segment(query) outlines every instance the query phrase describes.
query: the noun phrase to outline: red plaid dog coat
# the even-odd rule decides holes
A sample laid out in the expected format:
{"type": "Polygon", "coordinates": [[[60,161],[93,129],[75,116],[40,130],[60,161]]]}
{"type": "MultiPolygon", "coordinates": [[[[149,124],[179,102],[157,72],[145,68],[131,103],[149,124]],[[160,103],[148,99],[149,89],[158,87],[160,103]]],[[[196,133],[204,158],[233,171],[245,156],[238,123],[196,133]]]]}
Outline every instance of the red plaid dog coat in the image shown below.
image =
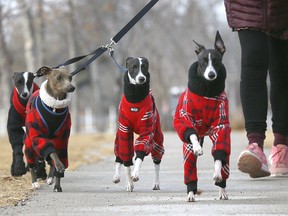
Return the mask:
{"type": "Polygon", "coordinates": [[[129,103],[123,94],[119,107],[118,126],[118,130],[117,130],[114,148],[115,155],[120,158],[124,162],[132,160],[135,151],[142,151],[147,155],[151,154],[153,161],[160,161],[164,153],[163,139],[163,134],[161,129],[159,116],[151,91],[145,99],[138,103],[129,103]],[[134,132],[140,136],[135,140],[135,144],[133,144],[134,140],[134,132]]]}
{"type": "Polygon", "coordinates": [[[230,134],[231,130],[229,122],[228,99],[225,92],[213,98],[200,96],[190,91],[188,88],[180,95],[174,117],[173,123],[175,129],[183,143],[184,171],[184,183],[186,184],[198,181],[196,163],[197,158],[187,143],[190,142],[189,136],[193,133],[198,135],[199,140],[205,136],[208,135],[212,141],[213,145],[211,152],[215,160],[220,159],[223,164],[221,172],[223,180],[226,180],[229,176],[229,166],[230,144],[230,134]]]}
{"type": "MultiPolygon", "coordinates": [[[[56,130],[52,133],[51,133],[47,119],[40,111],[39,106],[41,99],[39,95],[39,91],[36,91],[30,98],[27,105],[26,109],[27,113],[26,122],[26,133],[24,137],[25,149],[25,154],[29,167],[34,167],[37,155],[46,159],[46,160],[50,160],[49,154],[53,152],[56,152],[60,160],[67,169],[68,166],[68,141],[70,134],[71,123],[71,119],[69,111],[67,106],[62,112],[61,115],[64,115],[62,123],[58,124],[56,130]]],[[[60,115],[58,112],[53,115],[60,115]]]]}

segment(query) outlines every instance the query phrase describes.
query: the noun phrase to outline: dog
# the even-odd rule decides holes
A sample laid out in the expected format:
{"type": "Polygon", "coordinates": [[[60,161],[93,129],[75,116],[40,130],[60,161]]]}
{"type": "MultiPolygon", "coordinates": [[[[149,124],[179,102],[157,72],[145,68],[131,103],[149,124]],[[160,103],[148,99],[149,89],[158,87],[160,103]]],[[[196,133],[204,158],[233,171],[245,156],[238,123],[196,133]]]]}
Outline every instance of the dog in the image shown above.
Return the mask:
{"type": "Polygon", "coordinates": [[[23,159],[24,154],[23,153],[23,145],[24,147],[23,141],[24,131],[23,127],[25,126],[26,112],[26,107],[28,100],[32,93],[39,89],[38,85],[34,82],[34,78],[38,75],[31,72],[15,72],[13,75],[13,81],[14,87],[11,96],[10,103],[10,107],[8,112],[7,125],[7,131],[13,154],[12,153],[11,175],[14,176],[21,176],[27,173],[27,169],[23,159]]]}
{"type": "Polygon", "coordinates": [[[220,187],[219,195],[220,199],[228,200],[228,196],[226,192],[226,181],[229,176],[230,140],[231,129],[229,121],[228,104],[228,99],[225,90],[226,69],[222,62],[223,56],[226,50],[224,43],[218,31],[217,31],[214,45],[214,49],[207,49],[202,45],[194,41],[196,45],[196,52],[198,60],[189,67],[188,85],[184,92],[179,97],[177,107],[173,119],[173,126],[179,137],[183,142],[184,170],[184,182],[187,186],[187,202],[195,202],[195,194],[199,195],[202,191],[197,189],[197,166],[196,168],[197,157],[203,154],[202,146],[205,136],[209,136],[213,143],[212,152],[214,159],[214,170],[213,179],[216,185],[220,187]]]}
{"type": "Polygon", "coordinates": [[[137,182],[139,178],[140,169],[145,156],[151,154],[155,169],[155,178],[153,184],[153,190],[160,190],[159,173],[161,160],[164,153],[164,148],[163,144],[164,138],[161,127],[159,114],[155,104],[154,98],[150,89],[150,82],[149,63],[147,58],[143,57],[128,57],[126,60],[126,65],[127,71],[124,75],[124,93],[120,102],[118,118],[118,129],[116,135],[114,146],[114,152],[116,157],[115,174],[113,177],[113,182],[116,183],[120,182],[120,170],[123,163],[126,175],[126,191],[132,192],[134,188],[133,182],[137,182]],[[131,171],[131,167],[133,163],[134,152],[136,155],[135,160],[135,164],[132,174],[131,171]],[[134,141],[134,133],[140,136],[134,141]]]}
{"type": "Polygon", "coordinates": [[[35,172],[35,166],[37,155],[46,160],[50,165],[50,169],[47,180],[47,184],[53,184],[53,177],[56,177],[54,188],[54,191],[58,192],[62,192],[60,181],[64,176],[64,172],[68,165],[68,142],[70,134],[71,124],[71,119],[69,109],[68,107],[71,101],[71,93],[76,89],[71,82],[72,78],[71,74],[63,67],[52,69],[46,66],[42,66],[36,73],[46,76],[47,79],[42,83],[39,90],[33,93],[28,102],[26,109],[27,114],[25,128],[26,126],[26,132],[24,137],[25,151],[26,159],[31,173],[32,183],[32,188],[36,189],[40,188],[35,172]]]}

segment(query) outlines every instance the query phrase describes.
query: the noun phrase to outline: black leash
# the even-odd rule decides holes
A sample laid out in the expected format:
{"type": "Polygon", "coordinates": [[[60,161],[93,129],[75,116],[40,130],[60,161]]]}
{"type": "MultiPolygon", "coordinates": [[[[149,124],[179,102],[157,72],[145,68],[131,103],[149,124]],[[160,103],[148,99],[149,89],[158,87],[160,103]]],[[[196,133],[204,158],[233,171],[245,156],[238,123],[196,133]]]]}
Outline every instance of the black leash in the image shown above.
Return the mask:
{"type": "Polygon", "coordinates": [[[110,55],[117,66],[120,70],[124,72],[128,70],[119,64],[117,62],[113,56],[114,55],[114,51],[112,48],[113,45],[118,43],[123,36],[144,16],[159,0],[151,0],[148,4],[131,19],[115,36],[110,39],[110,44],[107,44],[98,48],[92,52],[86,55],[85,55],[74,57],[59,65],[53,68],[58,68],[62,66],[66,66],[72,64],[81,60],[82,59],[92,55],[93,56],[70,74],[73,76],[83,70],[91,63],[104,53],[105,51],[110,50],[109,56],[110,55]]]}

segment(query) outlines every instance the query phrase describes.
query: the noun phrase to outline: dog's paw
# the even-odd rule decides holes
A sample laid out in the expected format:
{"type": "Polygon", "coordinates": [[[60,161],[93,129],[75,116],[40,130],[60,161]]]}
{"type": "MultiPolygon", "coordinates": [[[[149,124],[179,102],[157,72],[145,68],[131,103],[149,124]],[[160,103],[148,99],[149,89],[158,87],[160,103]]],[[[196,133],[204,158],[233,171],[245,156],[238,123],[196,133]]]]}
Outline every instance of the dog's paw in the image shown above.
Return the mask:
{"type": "Polygon", "coordinates": [[[197,190],[197,191],[194,195],[193,191],[190,191],[187,196],[187,202],[195,202],[195,195],[201,195],[203,191],[201,190],[197,190]]]}
{"type": "Polygon", "coordinates": [[[48,177],[46,181],[46,182],[48,185],[52,185],[54,182],[54,178],[52,177],[48,177]]]}
{"type": "Polygon", "coordinates": [[[154,183],[154,184],[153,190],[160,190],[160,184],[159,183],[157,184],[154,183]]]}
{"type": "Polygon", "coordinates": [[[220,173],[216,172],[214,172],[213,179],[215,182],[220,183],[223,179],[221,173],[220,171],[220,173]]]}
{"type": "Polygon", "coordinates": [[[54,192],[62,192],[62,189],[60,185],[55,185],[54,188],[54,192]]]}
{"type": "Polygon", "coordinates": [[[226,192],[225,188],[220,188],[219,191],[219,199],[222,200],[228,200],[228,196],[226,192]]]}
{"type": "Polygon", "coordinates": [[[35,189],[40,189],[40,186],[38,182],[33,182],[32,184],[32,188],[35,189]]]}
{"type": "Polygon", "coordinates": [[[120,182],[120,176],[117,174],[116,173],[113,177],[112,181],[114,181],[112,182],[116,184],[120,182]]]}
{"type": "Polygon", "coordinates": [[[195,196],[193,192],[194,191],[190,191],[188,194],[187,198],[187,202],[195,202],[195,196]]]}
{"type": "Polygon", "coordinates": [[[201,146],[200,145],[198,146],[193,145],[193,151],[196,156],[199,156],[203,155],[203,150],[201,146]]]}
{"type": "Polygon", "coordinates": [[[193,133],[190,137],[190,139],[192,146],[193,151],[196,156],[199,156],[203,155],[203,150],[200,144],[199,143],[197,136],[194,134],[193,133]]]}
{"type": "Polygon", "coordinates": [[[133,174],[132,174],[131,178],[133,181],[134,182],[140,181],[139,180],[139,175],[133,174]]]}
{"type": "Polygon", "coordinates": [[[134,186],[132,181],[131,183],[127,183],[126,187],[126,191],[129,192],[133,192],[134,186]]]}

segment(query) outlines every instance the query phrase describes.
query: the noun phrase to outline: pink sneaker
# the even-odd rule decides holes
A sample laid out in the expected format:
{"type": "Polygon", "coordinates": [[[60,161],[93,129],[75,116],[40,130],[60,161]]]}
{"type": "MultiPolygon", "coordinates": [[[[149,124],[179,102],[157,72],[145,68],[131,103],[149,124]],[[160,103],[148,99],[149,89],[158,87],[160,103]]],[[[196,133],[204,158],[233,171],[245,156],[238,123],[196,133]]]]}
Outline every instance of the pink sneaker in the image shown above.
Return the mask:
{"type": "Polygon", "coordinates": [[[261,148],[259,147],[257,143],[252,143],[245,149],[247,150],[242,151],[238,159],[238,169],[242,172],[247,173],[249,174],[251,178],[258,178],[268,176],[270,176],[270,172],[269,172],[267,160],[265,155],[261,148]]]}
{"type": "Polygon", "coordinates": [[[272,147],[272,151],[270,156],[269,157],[269,161],[271,165],[270,172],[271,172],[271,176],[279,176],[288,175],[288,148],[286,145],[278,144],[275,148],[275,146],[272,147]]]}

